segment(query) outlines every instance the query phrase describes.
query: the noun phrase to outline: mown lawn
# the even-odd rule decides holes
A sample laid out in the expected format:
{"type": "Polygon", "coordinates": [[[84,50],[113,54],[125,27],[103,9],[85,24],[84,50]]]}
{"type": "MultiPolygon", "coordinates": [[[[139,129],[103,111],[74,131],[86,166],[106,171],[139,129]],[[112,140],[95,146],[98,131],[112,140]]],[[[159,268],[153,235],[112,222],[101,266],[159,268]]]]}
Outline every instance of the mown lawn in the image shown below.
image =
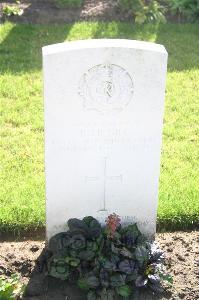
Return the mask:
{"type": "Polygon", "coordinates": [[[0,208],[0,232],[6,232],[42,228],[45,223],[44,159],[43,150],[43,115],[41,47],[45,45],[70,40],[92,38],[126,38],[151,41],[164,44],[168,50],[169,58],[164,125],[162,162],[159,195],[158,225],[161,230],[168,229],[186,229],[196,227],[199,222],[199,153],[198,149],[199,143],[199,106],[197,97],[199,80],[199,59],[198,52],[199,46],[198,25],[175,25],[169,24],[157,26],[155,25],[137,26],[130,24],[114,22],[110,23],[78,23],[70,25],[16,25],[9,23],[0,26],[0,63],[1,143],[0,159],[1,163],[0,193],[1,197],[0,208]]]}

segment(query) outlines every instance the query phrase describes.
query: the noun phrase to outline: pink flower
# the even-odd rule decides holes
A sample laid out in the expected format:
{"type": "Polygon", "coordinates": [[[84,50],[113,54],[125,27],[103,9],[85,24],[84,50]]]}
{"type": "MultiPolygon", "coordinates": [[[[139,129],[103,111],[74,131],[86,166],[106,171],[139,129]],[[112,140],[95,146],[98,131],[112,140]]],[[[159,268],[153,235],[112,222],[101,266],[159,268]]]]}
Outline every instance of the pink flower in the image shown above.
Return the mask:
{"type": "Polygon", "coordinates": [[[117,216],[114,212],[113,214],[109,215],[106,220],[106,224],[109,236],[112,238],[114,237],[115,232],[117,228],[120,224],[121,220],[118,215],[117,216]]]}

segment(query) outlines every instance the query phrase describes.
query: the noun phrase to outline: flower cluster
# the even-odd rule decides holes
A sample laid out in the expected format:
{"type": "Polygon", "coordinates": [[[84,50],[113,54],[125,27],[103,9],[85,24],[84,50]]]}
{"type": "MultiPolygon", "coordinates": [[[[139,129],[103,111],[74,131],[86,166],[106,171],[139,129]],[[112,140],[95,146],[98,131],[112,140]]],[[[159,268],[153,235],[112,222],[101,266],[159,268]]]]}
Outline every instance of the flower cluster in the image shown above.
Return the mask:
{"type": "Polygon", "coordinates": [[[109,215],[106,220],[106,224],[108,233],[111,238],[113,238],[116,231],[116,230],[120,224],[121,220],[119,217],[119,216],[114,213],[110,215],[109,215]]]}
{"type": "Polygon", "coordinates": [[[136,224],[132,224],[124,227],[120,226],[120,219],[116,214],[112,214],[107,218],[105,227],[102,227],[98,221],[92,217],[86,217],[82,220],[76,219],[69,219],[68,224],[69,230],[58,234],[51,238],[49,242],[49,248],[51,255],[48,260],[48,275],[70,282],[76,283],[78,287],[86,291],[88,300],[109,299],[109,300],[118,299],[124,299],[135,296],[144,289],[154,293],[158,293],[163,291],[161,284],[163,279],[171,280],[170,276],[165,275],[162,268],[163,256],[163,252],[152,243],[146,240],[139,230],[136,224]]]}

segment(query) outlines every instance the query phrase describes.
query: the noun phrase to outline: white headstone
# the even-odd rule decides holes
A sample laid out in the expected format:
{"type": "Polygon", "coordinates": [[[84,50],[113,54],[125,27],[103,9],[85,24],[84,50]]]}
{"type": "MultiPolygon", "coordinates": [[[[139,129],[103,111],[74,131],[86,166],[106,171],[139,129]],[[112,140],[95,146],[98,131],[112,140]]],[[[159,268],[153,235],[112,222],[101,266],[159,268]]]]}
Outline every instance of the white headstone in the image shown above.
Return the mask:
{"type": "Polygon", "coordinates": [[[70,218],[80,218],[91,215],[103,222],[108,214],[115,213],[121,217],[123,223],[136,222],[143,233],[153,237],[155,233],[162,133],[167,55],[165,48],[161,45],[139,41],[125,40],[86,40],[58,44],[44,47],[43,52],[45,113],[45,162],[46,184],[47,239],[56,233],[66,229],[66,221],[70,218]]]}

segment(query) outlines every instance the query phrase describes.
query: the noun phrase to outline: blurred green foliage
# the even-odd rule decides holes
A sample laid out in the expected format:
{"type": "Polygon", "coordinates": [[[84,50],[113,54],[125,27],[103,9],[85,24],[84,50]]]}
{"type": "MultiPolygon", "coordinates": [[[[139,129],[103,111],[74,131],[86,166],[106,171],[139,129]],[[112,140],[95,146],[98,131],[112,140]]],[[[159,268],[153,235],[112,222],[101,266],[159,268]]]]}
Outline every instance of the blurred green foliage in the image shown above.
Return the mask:
{"type": "Polygon", "coordinates": [[[144,0],[119,0],[119,5],[123,11],[130,11],[135,20],[135,23],[141,24],[146,23],[155,22],[159,23],[159,22],[163,23],[167,22],[164,14],[165,12],[165,8],[157,1],[153,0],[149,2],[148,2],[144,0]]]}
{"type": "Polygon", "coordinates": [[[199,21],[199,0],[170,0],[170,10],[175,14],[180,14],[186,17],[188,21],[193,21],[191,22],[199,21]]]}

